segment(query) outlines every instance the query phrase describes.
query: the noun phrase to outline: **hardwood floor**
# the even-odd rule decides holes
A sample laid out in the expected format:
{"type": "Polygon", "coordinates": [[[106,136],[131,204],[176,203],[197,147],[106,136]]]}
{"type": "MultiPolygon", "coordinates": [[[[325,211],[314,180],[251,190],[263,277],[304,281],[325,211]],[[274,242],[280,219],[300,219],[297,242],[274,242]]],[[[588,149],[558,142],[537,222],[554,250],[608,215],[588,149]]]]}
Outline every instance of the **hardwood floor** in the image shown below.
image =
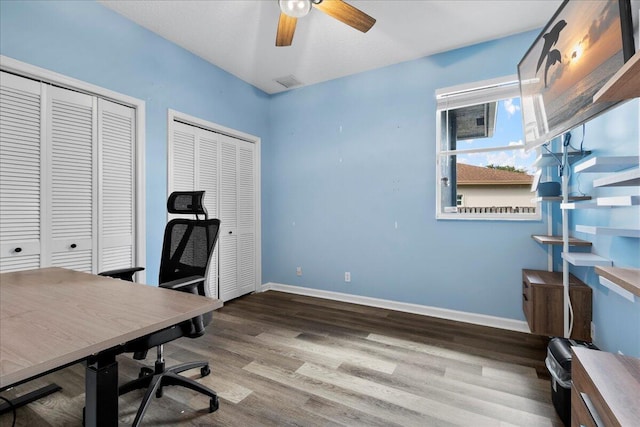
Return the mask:
{"type": "MultiPolygon", "coordinates": [[[[551,403],[549,378],[544,363],[547,338],[399,312],[270,291],[238,298],[216,312],[206,335],[198,339],[182,339],[165,346],[167,366],[180,362],[210,359],[212,374],[200,380],[198,369],[186,374],[218,391],[221,409],[208,414],[208,399],[189,390],[168,386],[162,398],[153,400],[142,425],[155,426],[182,425],[193,426],[475,426],[562,426],[551,403]]],[[[84,367],[78,364],[3,393],[6,398],[54,381],[64,389],[17,411],[17,426],[80,426],[84,401],[84,367]]],[[[143,392],[133,392],[120,398],[120,424],[131,424],[143,392]]],[[[121,382],[135,378],[141,365],[126,354],[118,357],[121,382]]],[[[0,426],[10,426],[12,419],[11,413],[0,417],[0,426]]],[[[155,352],[151,351],[146,363],[152,363],[155,352]]]]}

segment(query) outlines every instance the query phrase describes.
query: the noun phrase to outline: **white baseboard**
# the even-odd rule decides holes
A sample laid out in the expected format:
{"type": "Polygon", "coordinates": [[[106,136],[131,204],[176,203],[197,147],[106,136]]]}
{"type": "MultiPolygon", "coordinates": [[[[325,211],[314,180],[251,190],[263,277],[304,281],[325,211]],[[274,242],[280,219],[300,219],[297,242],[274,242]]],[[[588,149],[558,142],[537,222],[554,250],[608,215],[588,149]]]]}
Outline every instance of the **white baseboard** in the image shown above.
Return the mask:
{"type": "Polygon", "coordinates": [[[288,285],[273,282],[269,282],[262,285],[260,292],[271,290],[332,300],[369,306],[428,316],[463,322],[472,324],[492,327],[521,332],[530,333],[527,322],[518,320],[441,308],[381,299],[336,292],[288,285]]]}

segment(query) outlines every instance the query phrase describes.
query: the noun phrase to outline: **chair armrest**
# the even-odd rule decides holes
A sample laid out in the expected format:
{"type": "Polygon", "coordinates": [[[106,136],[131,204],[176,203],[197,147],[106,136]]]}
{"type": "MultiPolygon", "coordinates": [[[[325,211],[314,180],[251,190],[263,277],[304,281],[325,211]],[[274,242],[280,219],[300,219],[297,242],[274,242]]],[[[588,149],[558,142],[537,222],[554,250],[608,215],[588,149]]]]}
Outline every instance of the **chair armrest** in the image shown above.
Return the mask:
{"type": "Polygon", "coordinates": [[[205,280],[205,278],[201,276],[191,276],[159,284],[159,287],[168,289],[184,291],[189,291],[193,293],[197,293],[196,286],[205,280]]]}
{"type": "Polygon", "coordinates": [[[136,272],[144,270],[144,267],[131,267],[127,268],[111,270],[98,273],[98,275],[129,281],[133,281],[133,276],[136,272]]]}
{"type": "MultiPolygon", "coordinates": [[[[198,289],[199,285],[204,284],[206,278],[202,276],[191,276],[159,284],[159,287],[179,291],[191,293],[196,295],[200,295],[198,289]]],[[[205,321],[203,315],[200,315],[190,319],[190,332],[186,333],[186,336],[192,337],[202,336],[205,331],[205,321]]]]}

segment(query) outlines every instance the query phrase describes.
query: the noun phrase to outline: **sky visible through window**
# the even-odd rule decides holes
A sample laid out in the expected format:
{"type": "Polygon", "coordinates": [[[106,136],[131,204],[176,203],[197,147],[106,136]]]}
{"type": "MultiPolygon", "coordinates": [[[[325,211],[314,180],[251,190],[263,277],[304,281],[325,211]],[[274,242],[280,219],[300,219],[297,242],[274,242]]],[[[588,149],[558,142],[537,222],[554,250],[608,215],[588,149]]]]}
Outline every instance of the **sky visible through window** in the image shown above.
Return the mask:
{"type": "MultiPolygon", "coordinates": [[[[520,108],[520,97],[498,101],[496,125],[493,137],[457,141],[457,149],[461,150],[494,147],[519,145],[523,144],[522,118],[520,108]]],[[[484,167],[488,165],[510,166],[527,171],[528,174],[532,174],[536,171],[532,165],[536,157],[535,149],[527,152],[523,150],[513,150],[473,153],[457,154],[457,162],[484,167]]]]}

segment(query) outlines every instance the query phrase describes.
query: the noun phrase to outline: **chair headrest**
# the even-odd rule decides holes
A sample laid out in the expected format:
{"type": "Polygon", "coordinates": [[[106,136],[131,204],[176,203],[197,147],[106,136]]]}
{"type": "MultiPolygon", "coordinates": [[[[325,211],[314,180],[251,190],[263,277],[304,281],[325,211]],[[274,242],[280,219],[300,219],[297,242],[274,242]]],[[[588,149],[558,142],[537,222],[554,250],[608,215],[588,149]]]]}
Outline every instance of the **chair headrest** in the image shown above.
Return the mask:
{"type": "Polygon", "coordinates": [[[203,202],[205,191],[175,191],[169,197],[167,203],[167,209],[169,213],[180,214],[203,215],[207,216],[207,212],[203,202]]]}

